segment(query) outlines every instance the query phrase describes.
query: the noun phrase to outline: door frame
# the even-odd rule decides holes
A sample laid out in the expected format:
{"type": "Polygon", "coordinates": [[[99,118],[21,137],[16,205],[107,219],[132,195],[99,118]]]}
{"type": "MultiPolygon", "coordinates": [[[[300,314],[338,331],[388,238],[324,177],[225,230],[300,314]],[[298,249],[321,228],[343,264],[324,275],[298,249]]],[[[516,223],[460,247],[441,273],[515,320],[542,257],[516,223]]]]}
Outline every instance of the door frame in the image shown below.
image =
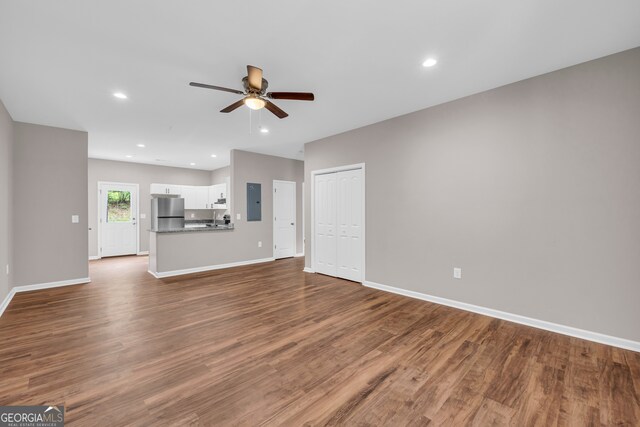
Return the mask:
{"type": "Polygon", "coordinates": [[[347,165],[311,171],[311,180],[310,184],[311,190],[310,198],[311,212],[311,240],[310,244],[311,256],[311,272],[316,273],[316,265],[315,216],[315,180],[316,176],[326,174],[360,169],[362,172],[362,234],[361,242],[362,264],[362,274],[361,283],[365,284],[366,264],[366,201],[365,197],[366,181],[365,163],[347,165]]]}
{"type": "Polygon", "coordinates": [[[139,184],[135,183],[130,183],[107,181],[97,181],[97,230],[98,234],[97,238],[98,246],[98,254],[97,259],[101,259],[102,255],[101,244],[102,244],[101,207],[101,196],[100,191],[102,185],[123,185],[134,186],[136,189],[136,213],[135,211],[136,218],[136,255],[140,255],[140,226],[139,209],[140,211],[139,202],[140,195],[139,188],[139,184]]]}
{"type": "MultiPolygon", "coordinates": [[[[293,257],[297,256],[297,232],[298,228],[297,217],[297,181],[277,180],[273,180],[272,189],[275,190],[275,183],[281,183],[294,184],[294,201],[295,219],[294,248],[294,253],[293,257]]],[[[273,242],[272,247],[272,258],[276,259],[275,258],[275,242],[276,228],[274,223],[275,213],[275,196],[273,196],[272,201],[272,238],[273,242]]],[[[275,194],[275,192],[271,194],[275,194]]]]}

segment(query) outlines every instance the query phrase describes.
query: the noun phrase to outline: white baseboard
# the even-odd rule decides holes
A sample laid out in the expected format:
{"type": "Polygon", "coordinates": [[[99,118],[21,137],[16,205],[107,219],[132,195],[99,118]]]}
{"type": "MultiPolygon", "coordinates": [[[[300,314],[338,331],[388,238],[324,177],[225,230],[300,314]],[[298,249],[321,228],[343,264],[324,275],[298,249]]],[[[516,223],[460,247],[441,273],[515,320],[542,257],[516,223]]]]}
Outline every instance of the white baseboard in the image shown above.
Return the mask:
{"type": "Polygon", "coordinates": [[[73,285],[90,283],[91,281],[89,277],[82,278],[60,281],[37,284],[17,286],[14,287],[15,292],[24,292],[65,286],[73,285]]]}
{"type": "Polygon", "coordinates": [[[369,281],[364,281],[364,286],[405,296],[435,303],[504,320],[549,331],[582,339],[629,350],[637,352],[640,352],[640,343],[626,339],[616,337],[541,320],[484,307],[412,291],[385,285],[369,281]]]}
{"type": "Polygon", "coordinates": [[[307,273],[315,273],[315,272],[312,268],[308,267],[304,267],[303,271],[307,273]]]}
{"type": "Polygon", "coordinates": [[[11,289],[5,298],[0,306],[0,316],[2,316],[2,315],[8,306],[16,292],[15,291],[14,289],[11,289]]]}
{"type": "Polygon", "coordinates": [[[235,262],[231,263],[207,266],[187,269],[177,270],[162,272],[157,272],[147,271],[152,275],[157,278],[164,278],[182,275],[195,273],[215,270],[261,263],[275,261],[275,258],[271,257],[271,258],[258,259],[245,261],[235,262]]]}
{"type": "Polygon", "coordinates": [[[98,260],[102,258],[99,256],[90,256],[87,258],[91,261],[92,260],[98,260]]]}
{"type": "Polygon", "coordinates": [[[293,256],[295,257],[304,257],[304,252],[300,253],[298,253],[293,256]]]}
{"type": "Polygon", "coordinates": [[[142,256],[149,255],[149,251],[141,251],[137,253],[138,256],[142,256]]]}
{"type": "Polygon", "coordinates": [[[24,292],[67,286],[81,284],[85,284],[90,282],[90,277],[85,277],[87,278],[74,279],[62,281],[28,285],[16,286],[13,287],[0,306],[0,316],[4,313],[10,302],[16,293],[20,292],[24,292]]]}

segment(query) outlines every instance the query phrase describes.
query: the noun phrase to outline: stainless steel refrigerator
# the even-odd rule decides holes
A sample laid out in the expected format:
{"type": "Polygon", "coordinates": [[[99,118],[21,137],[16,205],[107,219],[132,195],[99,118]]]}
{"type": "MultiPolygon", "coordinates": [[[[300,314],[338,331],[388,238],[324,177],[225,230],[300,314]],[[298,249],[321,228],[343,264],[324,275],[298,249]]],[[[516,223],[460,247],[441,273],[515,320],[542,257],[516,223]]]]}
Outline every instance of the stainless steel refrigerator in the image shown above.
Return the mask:
{"type": "Polygon", "coordinates": [[[181,229],[184,228],[185,221],[184,218],[184,198],[158,197],[160,198],[153,198],[151,204],[151,230],[157,231],[181,229]]]}

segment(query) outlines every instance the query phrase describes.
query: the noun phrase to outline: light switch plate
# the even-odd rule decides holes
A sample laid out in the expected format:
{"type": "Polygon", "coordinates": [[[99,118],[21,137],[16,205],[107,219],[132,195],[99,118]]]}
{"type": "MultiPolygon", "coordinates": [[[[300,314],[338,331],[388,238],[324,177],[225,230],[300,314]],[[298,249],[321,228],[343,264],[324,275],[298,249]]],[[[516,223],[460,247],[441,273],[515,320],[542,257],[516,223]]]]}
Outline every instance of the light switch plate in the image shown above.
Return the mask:
{"type": "Polygon", "coordinates": [[[79,223],[79,216],[77,215],[72,215],[72,223],[79,223]]]}
{"type": "Polygon", "coordinates": [[[453,271],[453,277],[456,279],[461,279],[462,277],[462,269],[460,268],[454,268],[453,271]]]}
{"type": "Polygon", "coordinates": [[[236,215],[236,220],[240,220],[241,219],[241,215],[242,214],[238,213],[236,215]]]}

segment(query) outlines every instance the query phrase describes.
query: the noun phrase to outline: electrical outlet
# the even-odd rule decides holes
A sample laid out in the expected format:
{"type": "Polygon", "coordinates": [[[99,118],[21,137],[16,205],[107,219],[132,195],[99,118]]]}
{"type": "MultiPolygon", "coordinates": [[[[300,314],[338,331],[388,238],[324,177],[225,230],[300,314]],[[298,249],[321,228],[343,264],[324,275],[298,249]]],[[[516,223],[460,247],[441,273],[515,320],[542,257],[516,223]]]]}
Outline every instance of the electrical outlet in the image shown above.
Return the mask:
{"type": "Polygon", "coordinates": [[[241,215],[242,214],[238,213],[236,215],[236,220],[241,220],[241,215]]]}
{"type": "Polygon", "coordinates": [[[190,218],[195,218],[195,214],[193,213],[191,213],[190,216],[190,218]]]}
{"type": "Polygon", "coordinates": [[[146,218],[146,214],[144,213],[140,213],[140,219],[144,219],[146,218]]]}
{"type": "Polygon", "coordinates": [[[456,279],[461,279],[462,277],[462,269],[460,268],[454,268],[453,271],[453,277],[456,279]]]}
{"type": "Polygon", "coordinates": [[[77,215],[72,215],[72,223],[79,223],[79,216],[77,215]]]}
{"type": "Polygon", "coordinates": [[[262,241],[258,241],[258,247],[262,247],[262,241]]]}

